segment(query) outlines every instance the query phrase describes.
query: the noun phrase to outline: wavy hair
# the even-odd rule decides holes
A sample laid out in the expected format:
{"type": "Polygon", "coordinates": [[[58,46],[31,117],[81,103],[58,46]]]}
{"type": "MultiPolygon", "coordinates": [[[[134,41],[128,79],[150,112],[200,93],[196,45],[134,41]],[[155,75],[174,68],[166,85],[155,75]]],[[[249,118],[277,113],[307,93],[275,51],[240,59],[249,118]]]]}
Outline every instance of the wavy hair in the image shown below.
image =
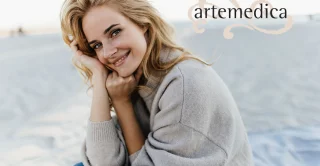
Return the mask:
{"type": "MultiPolygon", "coordinates": [[[[69,46],[72,41],[69,36],[71,36],[77,41],[79,50],[80,50],[86,55],[97,58],[95,51],[88,44],[82,28],[82,20],[88,10],[93,7],[104,5],[110,5],[115,7],[119,12],[141,28],[147,28],[147,51],[143,58],[141,63],[143,71],[143,76],[147,81],[151,72],[164,72],[166,73],[171,70],[173,66],[182,61],[188,59],[194,59],[210,66],[213,64],[208,64],[197,57],[191,56],[190,52],[179,46],[173,40],[174,30],[170,25],[161,18],[157,10],[146,0],[65,0],[61,9],[60,18],[61,23],[62,37],[65,43],[69,46]],[[161,63],[160,58],[160,52],[163,48],[176,49],[184,52],[178,58],[166,63],[161,63]]],[[[92,72],[84,66],[78,66],[77,64],[73,63],[81,74],[86,82],[90,81],[90,85],[89,90],[92,86],[92,72]]],[[[137,89],[149,89],[148,87],[138,84],[137,89]]]]}

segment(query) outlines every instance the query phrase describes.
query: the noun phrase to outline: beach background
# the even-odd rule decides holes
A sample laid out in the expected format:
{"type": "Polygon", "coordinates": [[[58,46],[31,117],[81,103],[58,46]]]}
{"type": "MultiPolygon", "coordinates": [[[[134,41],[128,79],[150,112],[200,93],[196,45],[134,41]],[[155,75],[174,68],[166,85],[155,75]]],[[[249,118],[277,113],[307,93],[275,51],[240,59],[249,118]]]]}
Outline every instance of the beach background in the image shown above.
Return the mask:
{"type": "MultiPolygon", "coordinates": [[[[245,28],[233,28],[234,38],[230,40],[224,38],[223,33],[225,27],[235,23],[247,24],[246,20],[211,20],[206,24],[202,26],[205,30],[203,34],[194,33],[191,20],[176,18],[171,12],[163,13],[164,17],[175,27],[177,42],[201,58],[209,62],[215,62],[213,67],[226,83],[235,98],[247,130],[254,155],[255,166],[320,166],[320,33],[320,21],[316,11],[310,6],[317,6],[315,1],[310,1],[311,5],[302,7],[300,11],[295,13],[293,27],[287,32],[277,35],[272,35],[245,28]]],[[[0,73],[1,77],[0,88],[0,127],[1,133],[0,166],[70,166],[80,162],[80,148],[85,136],[86,124],[90,112],[91,94],[86,92],[87,87],[74,67],[71,62],[72,51],[63,43],[57,22],[40,25],[36,23],[21,24],[26,18],[12,17],[8,13],[7,25],[1,23],[0,32],[0,73]],[[25,34],[14,33],[10,37],[10,31],[15,30],[20,26],[25,27],[25,34]]],[[[286,21],[261,20],[254,23],[259,27],[271,30],[279,29],[283,27],[286,21]]],[[[42,13],[46,6],[56,6],[55,10],[48,13],[55,16],[59,14],[60,3],[35,1],[33,5],[43,6],[42,13]]],[[[167,1],[154,1],[159,11],[163,11],[167,1]]],[[[185,11],[197,1],[188,1],[187,7],[182,5],[181,10],[185,11]]],[[[5,6],[10,7],[12,2],[0,1],[5,6]]],[[[287,3],[289,11],[295,7],[287,3]]],[[[183,13],[183,18],[188,14],[183,13]]],[[[4,20],[3,14],[0,20],[4,20]]]]}

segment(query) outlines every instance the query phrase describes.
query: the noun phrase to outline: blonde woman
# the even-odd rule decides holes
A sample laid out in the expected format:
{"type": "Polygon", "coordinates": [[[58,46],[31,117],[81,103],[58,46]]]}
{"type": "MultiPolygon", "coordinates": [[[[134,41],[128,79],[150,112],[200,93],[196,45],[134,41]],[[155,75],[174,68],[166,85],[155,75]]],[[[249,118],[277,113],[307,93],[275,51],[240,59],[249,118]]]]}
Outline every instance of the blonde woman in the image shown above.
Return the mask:
{"type": "Polygon", "coordinates": [[[65,43],[69,45],[74,52],[73,62],[92,89],[93,95],[91,111],[88,121],[86,137],[82,149],[82,164],[86,166],[153,166],[176,166],[180,165],[187,166],[195,165],[204,166],[253,166],[252,155],[245,128],[233,97],[224,83],[211,66],[176,44],[172,38],[173,30],[159,15],[147,0],[66,0],[61,11],[61,26],[65,43]],[[115,116],[111,116],[111,110],[115,112],[115,116]],[[74,36],[71,41],[69,36],[74,36]]]}

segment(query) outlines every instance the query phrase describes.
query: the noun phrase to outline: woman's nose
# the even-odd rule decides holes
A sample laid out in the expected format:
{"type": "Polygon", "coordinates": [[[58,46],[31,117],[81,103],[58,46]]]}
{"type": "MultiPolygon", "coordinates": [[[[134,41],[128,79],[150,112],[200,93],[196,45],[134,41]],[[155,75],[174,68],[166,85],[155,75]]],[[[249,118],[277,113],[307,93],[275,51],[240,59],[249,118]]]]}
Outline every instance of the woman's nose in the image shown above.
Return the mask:
{"type": "Polygon", "coordinates": [[[109,44],[105,44],[103,47],[103,57],[107,59],[112,57],[117,51],[116,47],[113,46],[109,44]]]}

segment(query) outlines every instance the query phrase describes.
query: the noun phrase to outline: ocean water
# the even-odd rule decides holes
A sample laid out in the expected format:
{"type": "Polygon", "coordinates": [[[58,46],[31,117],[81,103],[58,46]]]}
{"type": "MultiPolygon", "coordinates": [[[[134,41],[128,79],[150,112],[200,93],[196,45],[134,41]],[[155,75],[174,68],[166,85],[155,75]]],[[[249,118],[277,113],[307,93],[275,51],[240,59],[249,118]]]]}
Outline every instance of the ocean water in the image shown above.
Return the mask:
{"type": "MultiPolygon", "coordinates": [[[[297,23],[286,33],[279,35],[270,35],[244,28],[234,28],[234,38],[230,40],[224,39],[223,34],[224,25],[217,28],[209,27],[203,34],[196,34],[189,23],[176,25],[178,42],[199,57],[209,62],[215,62],[213,67],[226,83],[233,95],[238,105],[242,117],[249,134],[254,152],[256,165],[260,166],[269,165],[302,165],[300,158],[291,156],[282,159],[283,154],[288,155],[287,151],[266,150],[276,144],[280,139],[272,139],[270,133],[276,132],[277,136],[285,135],[288,128],[292,128],[296,133],[289,138],[295,137],[299,139],[300,129],[312,126],[320,126],[320,36],[319,32],[320,24],[316,22],[297,23]],[[263,143],[261,138],[266,138],[263,143]]],[[[42,35],[26,36],[0,39],[0,72],[1,76],[0,91],[0,128],[2,132],[0,139],[2,143],[0,151],[0,165],[10,166],[15,165],[44,165],[51,166],[72,165],[80,160],[80,146],[85,135],[86,120],[89,116],[91,99],[90,94],[86,94],[86,87],[71,63],[71,51],[62,41],[60,34],[52,34],[50,35],[42,35]]],[[[304,130],[303,139],[297,146],[306,146],[306,142],[313,140],[313,144],[314,152],[306,155],[306,158],[319,154],[320,148],[320,135],[312,132],[319,131],[319,127],[313,130],[304,130]]],[[[265,28],[276,29],[282,25],[264,26],[265,28]]],[[[287,139],[285,143],[292,143],[287,139]]],[[[314,166],[317,161],[312,160],[314,166]]]]}

